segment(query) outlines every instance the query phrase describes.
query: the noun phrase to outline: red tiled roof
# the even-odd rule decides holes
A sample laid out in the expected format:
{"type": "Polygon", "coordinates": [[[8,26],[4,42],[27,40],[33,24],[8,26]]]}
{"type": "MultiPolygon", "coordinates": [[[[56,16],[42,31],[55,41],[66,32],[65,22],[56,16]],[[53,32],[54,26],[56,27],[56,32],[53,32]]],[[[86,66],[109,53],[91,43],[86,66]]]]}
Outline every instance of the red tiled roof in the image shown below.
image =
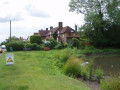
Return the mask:
{"type": "Polygon", "coordinates": [[[40,37],[41,36],[46,36],[49,32],[50,31],[42,30],[43,29],[39,30],[40,37]]]}
{"type": "Polygon", "coordinates": [[[63,28],[60,33],[62,34],[67,32],[71,32],[71,31],[75,33],[77,34],[74,36],[67,36],[70,37],[80,37],[75,30],[74,31],[71,27],[67,26],[63,28]]]}
{"type": "Polygon", "coordinates": [[[60,32],[60,33],[71,32],[71,31],[75,32],[75,30],[74,30],[68,26],[64,27],[60,32]]]}
{"type": "Polygon", "coordinates": [[[62,34],[68,32],[68,33],[72,31],[74,33],[76,33],[76,35],[77,36],[68,36],[71,37],[79,37],[79,34],[78,36],[77,32],[74,31],[76,30],[74,30],[70,27],[69,26],[63,27],[58,27],[60,26],[53,28],[48,31],[49,30],[42,30],[42,29],[38,31],[40,32],[36,33],[34,33],[39,35],[42,36],[49,36],[51,32],[52,35],[56,30],[58,32],[59,30],[60,34],[62,34]]]}
{"type": "Polygon", "coordinates": [[[52,35],[55,31],[58,31],[56,30],[60,27],[54,27],[56,28],[52,28],[49,32],[48,34],[47,32],[47,36],[50,35],[50,31],[52,35]]]}
{"type": "Polygon", "coordinates": [[[38,35],[38,33],[34,33],[34,35],[38,35]]]}

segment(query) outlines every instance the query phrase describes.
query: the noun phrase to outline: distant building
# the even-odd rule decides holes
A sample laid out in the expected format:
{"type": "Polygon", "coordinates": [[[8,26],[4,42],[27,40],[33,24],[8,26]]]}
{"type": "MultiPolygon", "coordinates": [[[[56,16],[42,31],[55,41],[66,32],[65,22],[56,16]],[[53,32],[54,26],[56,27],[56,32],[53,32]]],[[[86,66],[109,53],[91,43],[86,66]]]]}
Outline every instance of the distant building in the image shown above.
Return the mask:
{"type": "Polygon", "coordinates": [[[51,26],[49,31],[47,27],[46,30],[41,30],[43,29],[39,30],[39,32],[38,33],[34,33],[34,35],[40,35],[43,41],[44,40],[49,40],[53,38],[53,34],[56,34],[57,36],[57,40],[58,42],[62,41],[66,43],[71,43],[72,39],[72,38],[76,38],[79,39],[80,37],[76,31],[70,27],[69,26],[63,27],[63,23],[61,22],[59,22],[57,27],[54,28],[51,26]]]}
{"type": "Polygon", "coordinates": [[[27,41],[29,40],[22,37],[20,37],[19,40],[22,41],[27,41]]]}

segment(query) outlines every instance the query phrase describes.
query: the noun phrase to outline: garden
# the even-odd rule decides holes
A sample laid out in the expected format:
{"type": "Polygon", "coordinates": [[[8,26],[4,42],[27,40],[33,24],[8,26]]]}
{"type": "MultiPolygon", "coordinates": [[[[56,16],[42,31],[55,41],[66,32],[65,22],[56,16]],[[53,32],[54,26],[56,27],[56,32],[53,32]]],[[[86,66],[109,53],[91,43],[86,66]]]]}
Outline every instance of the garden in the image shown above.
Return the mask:
{"type": "MultiPolygon", "coordinates": [[[[116,86],[119,90],[119,85],[115,84],[115,86],[110,87],[112,83],[109,83],[109,80],[113,82],[112,84],[115,83],[119,83],[118,82],[115,78],[119,79],[119,72],[120,74],[119,66],[120,54],[119,56],[120,50],[120,49],[110,48],[106,48],[100,49],[102,48],[96,48],[89,43],[90,42],[85,42],[88,40],[80,40],[80,41],[75,38],[72,39],[72,43],[70,45],[66,43],[60,42],[58,43],[56,40],[52,39],[47,43],[45,43],[42,41],[40,36],[34,35],[33,35],[30,41],[21,41],[13,40],[10,42],[6,43],[6,48],[8,52],[5,53],[13,52],[15,56],[15,65],[13,66],[5,66],[5,54],[3,54],[1,60],[2,60],[1,67],[1,76],[4,76],[8,78],[8,83],[15,75],[15,78],[19,77],[20,78],[25,78],[20,80],[16,79],[16,83],[15,87],[14,85],[12,86],[8,84],[6,85],[0,84],[4,86],[1,87],[3,90],[4,88],[10,90],[8,89],[16,90],[14,89],[23,90],[28,90],[26,89],[32,90],[33,88],[37,88],[35,89],[38,90],[40,89],[38,88],[47,89],[41,86],[36,85],[36,87],[32,86],[33,87],[29,86],[34,82],[34,84],[36,80],[36,84],[38,84],[44,82],[43,84],[49,84],[48,80],[50,80],[46,77],[50,77],[53,79],[57,76],[58,77],[60,78],[61,76],[72,79],[79,83],[85,83],[79,87],[80,86],[74,88],[74,86],[70,87],[70,86],[66,84],[68,87],[64,88],[65,86],[61,88],[60,86],[59,89],[68,90],[73,90],[76,88],[76,90],[85,87],[85,88],[81,90],[88,90],[88,88],[91,89],[97,90],[101,88],[101,90],[113,90],[116,86]],[[13,72],[13,77],[9,78],[6,76],[13,72]],[[18,83],[21,82],[20,87],[17,83],[18,83]],[[40,83],[39,79],[40,79],[40,81],[42,76],[42,80],[40,83]],[[3,74],[2,70],[6,71],[3,74]],[[105,88],[110,88],[109,87],[113,89],[107,89],[105,88]],[[92,82],[94,85],[92,87],[92,82]],[[38,77],[38,81],[37,79],[37,75],[38,77]],[[52,76],[56,76],[55,77],[51,77],[52,76]],[[34,81],[34,77],[35,77],[35,81],[34,81]],[[96,85],[96,89],[94,88],[96,85]],[[83,85],[86,84],[87,86],[83,85]],[[30,85],[28,85],[29,82],[30,85]],[[3,69],[5,68],[6,70],[3,69]],[[17,73],[20,72],[22,73],[17,73]],[[36,73],[35,75],[33,74],[36,73]]],[[[63,81],[58,82],[52,81],[57,85],[63,81]]],[[[53,90],[54,87],[47,85],[49,87],[53,90]]],[[[1,81],[5,79],[4,77],[1,77],[1,81]]],[[[72,82],[73,84],[73,81],[69,81],[72,82]]],[[[55,90],[57,87],[56,85],[55,90]]]]}
{"type": "MultiPolygon", "coordinates": [[[[12,52],[14,55],[15,64],[12,66],[6,66],[5,57],[6,53],[8,53],[9,52],[4,52],[0,58],[1,63],[0,64],[0,90],[90,90],[86,85],[79,81],[73,78],[65,76],[65,75],[61,73],[61,71],[57,66],[62,66],[62,65],[61,61],[58,65],[57,64],[55,60],[58,56],[56,54],[64,52],[61,50],[52,50],[50,51],[29,51],[23,52],[25,51],[12,52]]],[[[61,60],[66,60],[65,58],[66,56],[62,57],[61,56],[61,60]]]]}

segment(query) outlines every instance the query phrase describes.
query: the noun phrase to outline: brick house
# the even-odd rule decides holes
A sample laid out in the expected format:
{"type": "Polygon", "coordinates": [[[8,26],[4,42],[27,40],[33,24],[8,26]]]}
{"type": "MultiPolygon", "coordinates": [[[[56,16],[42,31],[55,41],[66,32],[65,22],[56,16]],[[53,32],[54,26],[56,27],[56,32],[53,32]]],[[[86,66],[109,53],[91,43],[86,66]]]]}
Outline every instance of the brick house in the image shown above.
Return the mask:
{"type": "Polygon", "coordinates": [[[53,36],[54,32],[57,36],[57,40],[58,42],[62,41],[66,43],[71,43],[72,39],[72,38],[76,38],[79,39],[80,37],[76,31],[70,27],[69,26],[63,27],[63,23],[61,22],[59,22],[57,27],[54,28],[52,27],[51,26],[49,31],[47,27],[46,30],[39,30],[39,32],[38,33],[34,33],[34,35],[40,35],[42,38],[42,40],[49,40],[53,38],[53,36]]]}
{"type": "Polygon", "coordinates": [[[34,33],[34,35],[40,35],[42,40],[45,40],[46,38],[46,36],[49,32],[47,27],[46,30],[41,29],[41,30],[38,31],[38,33],[34,33]]]}

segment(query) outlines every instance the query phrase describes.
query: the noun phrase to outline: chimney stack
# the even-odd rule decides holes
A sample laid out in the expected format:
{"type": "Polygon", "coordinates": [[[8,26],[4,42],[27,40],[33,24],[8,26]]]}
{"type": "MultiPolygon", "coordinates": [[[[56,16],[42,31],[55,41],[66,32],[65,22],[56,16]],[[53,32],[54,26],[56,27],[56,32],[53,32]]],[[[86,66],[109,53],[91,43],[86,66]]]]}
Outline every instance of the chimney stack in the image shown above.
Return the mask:
{"type": "Polygon", "coordinates": [[[48,31],[48,28],[46,28],[46,31],[48,31]]]}
{"type": "Polygon", "coordinates": [[[51,25],[50,30],[54,28],[52,27],[51,25]]]}
{"type": "Polygon", "coordinates": [[[58,26],[62,28],[63,26],[63,22],[59,22],[58,25],[58,26]]]}

